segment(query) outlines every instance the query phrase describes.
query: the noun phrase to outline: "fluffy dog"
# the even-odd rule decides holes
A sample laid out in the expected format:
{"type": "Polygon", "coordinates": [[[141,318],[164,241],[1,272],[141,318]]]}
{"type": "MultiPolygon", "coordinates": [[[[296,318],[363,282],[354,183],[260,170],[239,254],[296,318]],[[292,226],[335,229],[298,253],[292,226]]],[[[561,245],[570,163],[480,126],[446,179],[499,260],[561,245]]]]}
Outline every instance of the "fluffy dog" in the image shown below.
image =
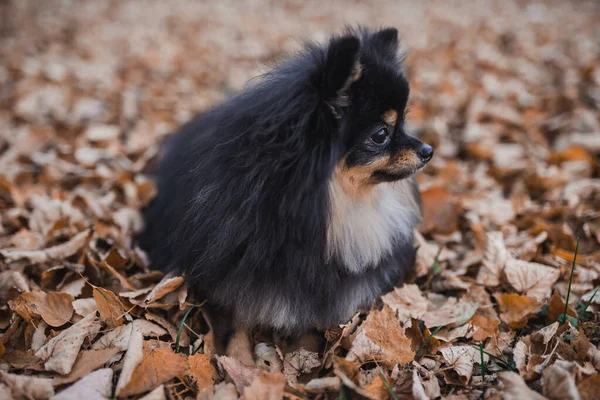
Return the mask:
{"type": "Polygon", "coordinates": [[[359,308],[369,307],[372,302],[404,278],[414,265],[413,231],[421,216],[419,191],[413,175],[431,159],[434,149],[404,131],[404,117],[409,95],[409,84],[402,71],[396,28],[373,31],[362,29],[350,30],[323,45],[307,44],[301,53],[282,62],[245,91],[184,125],[164,146],[156,171],[158,195],[145,211],[146,228],[139,241],[157,269],[185,271],[190,289],[207,302],[204,312],[214,333],[215,351],[241,357],[239,347],[249,346],[248,334],[253,328],[272,330],[284,335],[331,327],[348,320],[359,308]]]}

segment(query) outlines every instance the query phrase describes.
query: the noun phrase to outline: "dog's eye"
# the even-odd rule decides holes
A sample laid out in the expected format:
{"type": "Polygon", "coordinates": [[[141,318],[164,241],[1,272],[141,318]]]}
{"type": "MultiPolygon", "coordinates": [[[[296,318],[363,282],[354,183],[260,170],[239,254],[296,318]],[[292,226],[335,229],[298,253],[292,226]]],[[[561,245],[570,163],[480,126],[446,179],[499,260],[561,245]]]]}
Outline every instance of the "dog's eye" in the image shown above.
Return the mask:
{"type": "Polygon", "coordinates": [[[371,135],[371,139],[374,143],[379,144],[383,144],[387,139],[389,135],[388,130],[387,128],[383,128],[374,133],[371,135]]]}

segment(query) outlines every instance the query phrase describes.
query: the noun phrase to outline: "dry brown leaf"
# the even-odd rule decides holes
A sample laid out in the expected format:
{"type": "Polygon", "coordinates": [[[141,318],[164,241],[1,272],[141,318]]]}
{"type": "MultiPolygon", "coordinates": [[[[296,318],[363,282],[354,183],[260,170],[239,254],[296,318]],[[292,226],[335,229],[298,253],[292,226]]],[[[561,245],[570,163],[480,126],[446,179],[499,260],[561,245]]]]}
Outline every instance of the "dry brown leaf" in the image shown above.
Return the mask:
{"type": "Polygon", "coordinates": [[[261,371],[258,376],[256,376],[250,385],[244,388],[243,395],[243,400],[278,400],[283,398],[284,391],[286,380],[284,376],[280,373],[270,373],[265,371],[261,371]]]}
{"type": "Polygon", "coordinates": [[[39,291],[34,292],[28,292],[21,295],[29,304],[29,309],[41,316],[44,321],[49,325],[55,327],[62,326],[70,320],[73,314],[73,306],[72,304],[74,300],[72,296],[66,293],[52,292],[48,293],[39,291]]]}
{"type": "Polygon", "coordinates": [[[166,295],[167,294],[172,292],[179,288],[184,282],[184,278],[179,276],[172,277],[167,275],[161,280],[147,296],[144,301],[145,304],[150,304],[166,295]]]}
{"type": "MultiPolygon", "coordinates": [[[[156,314],[148,312],[145,314],[145,318],[156,323],[166,329],[174,342],[177,338],[178,334],[178,330],[175,326],[165,319],[156,314]]],[[[187,332],[184,328],[179,336],[179,345],[183,347],[189,346],[190,340],[187,332]]]]}
{"type": "Polygon", "coordinates": [[[492,318],[488,318],[478,315],[474,315],[470,322],[474,329],[473,334],[473,340],[478,342],[483,341],[489,337],[495,336],[498,331],[498,327],[500,321],[492,318]]]}
{"type": "Polygon", "coordinates": [[[7,386],[11,393],[12,397],[8,397],[7,400],[12,398],[16,400],[46,400],[54,395],[54,389],[51,383],[51,379],[42,378],[31,376],[11,374],[4,371],[0,371],[0,382],[4,383],[7,386]]]}
{"type": "Polygon", "coordinates": [[[101,321],[106,324],[110,328],[114,328],[123,324],[125,310],[119,298],[111,291],[103,288],[95,287],[93,291],[93,295],[97,306],[101,321]]]}
{"type": "Polygon", "coordinates": [[[338,392],[340,389],[340,379],[337,377],[326,377],[324,378],[319,378],[313,379],[306,384],[304,387],[307,393],[316,394],[327,392],[338,392]]]}
{"type": "Polygon", "coordinates": [[[97,340],[92,346],[93,349],[112,347],[116,347],[124,351],[128,350],[129,343],[131,335],[134,330],[142,334],[142,337],[147,336],[159,337],[168,333],[167,331],[157,325],[145,320],[138,319],[129,324],[120,326],[110,331],[97,340]]]}
{"type": "Polygon", "coordinates": [[[529,318],[531,317],[542,308],[542,303],[532,298],[515,294],[497,294],[496,297],[501,311],[500,318],[504,322],[512,329],[521,329],[526,325],[529,318]]]}
{"type": "Polygon", "coordinates": [[[218,378],[217,372],[211,363],[211,357],[206,354],[195,354],[188,357],[190,372],[196,383],[198,391],[201,392],[203,389],[211,387],[213,384],[214,380],[218,378]]]}
{"type": "Polygon", "coordinates": [[[95,314],[90,314],[82,320],[65,330],[45,344],[42,348],[35,353],[36,356],[44,360],[46,370],[50,371],[54,371],[64,375],[69,374],[76,359],[82,344],[86,338],[93,339],[99,331],[101,327],[100,321],[95,314]]]}
{"type": "Polygon", "coordinates": [[[550,297],[552,287],[558,279],[560,275],[560,271],[556,269],[537,263],[514,259],[509,259],[506,263],[504,271],[508,281],[517,291],[537,300],[542,301],[550,297]]]}
{"type": "Polygon", "coordinates": [[[466,324],[473,316],[479,307],[477,303],[462,300],[458,301],[455,297],[450,297],[443,300],[442,304],[437,308],[431,309],[424,315],[421,318],[428,328],[440,326],[456,327],[466,324]]]}
{"type": "Polygon", "coordinates": [[[286,354],[283,363],[283,372],[289,384],[293,386],[297,384],[297,377],[301,374],[306,373],[310,373],[312,369],[320,366],[321,364],[318,353],[309,351],[301,347],[300,349],[296,350],[291,353],[286,354]]]}
{"type": "Polygon", "coordinates": [[[12,310],[18,314],[22,318],[27,322],[31,322],[33,320],[38,318],[39,316],[32,308],[30,304],[24,297],[20,296],[15,299],[8,301],[8,304],[12,310]]]}
{"type": "Polygon", "coordinates": [[[238,391],[242,394],[245,387],[249,386],[260,373],[259,369],[245,364],[240,361],[230,357],[225,356],[221,356],[216,358],[223,368],[227,373],[235,385],[238,391]]]}
{"type": "MultiPolygon", "coordinates": [[[[452,367],[452,371],[446,371],[445,375],[446,381],[450,384],[457,384],[465,386],[470,381],[473,370],[474,363],[480,363],[481,355],[479,350],[471,346],[452,346],[454,347],[442,348],[438,350],[442,355],[447,363],[452,367]]],[[[488,356],[484,354],[484,362],[487,361],[488,356]]]]}
{"type": "Polygon", "coordinates": [[[139,400],[166,400],[165,392],[165,388],[164,385],[161,385],[156,388],[146,395],[140,398],[139,400]]]}
{"type": "Polygon", "coordinates": [[[72,303],[75,313],[80,316],[84,317],[92,313],[96,313],[97,311],[96,301],[92,298],[84,298],[82,299],[77,299],[72,303]]]}
{"type": "MultiPolygon", "coordinates": [[[[560,316],[565,312],[565,306],[564,302],[558,292],[559,291],[554,291],[552,295],[548,304],[548,316],[547,318],[550,323],[557,321],[560,316]]],[[[567,314],[575,318],[578,317],[576,312],[569,307],[567,308],[567,314]]]]}
{"type": "Polygon", "coordinates": [[[503,234],[500,232],[488,232],[486,239],[486,244],[484,252],[482,265],[478,272],[477,279],[477,283],[489,287],[494,287],[500,284],[500,277],[503,270],[509,257],[509,254],[504,243],[503,234]]]}
{"type": "Polygon", "coordinates": [[[259,368],[266,371],[274,373],[277,372],[281,372],[283,369],[283,365],[282,356],[281,352],[276,346],[265,343],[260,343],[255,346],[254,350],[255,356],[255,365],[259,368]]]}
{"type": "Polygon", "coordinates": [[[404,329],[400,325],[394,314],[393,310],[385,304],[383,310],[371,312],[365,321],[358,329],[357,334],[348,353],[347,359],[354,362],[358,360],[364,361],[371,360],[379,361],[391,370],[397,364],[403,365],[411,362],[415,355],[410,346],[410,340],[406,337],[404,329]]]}
{"type": "Polygon", "coordinates": [[[154,349],[144,356],[141,362],[134,371],[128,383],[118,393],[119,397],[129,396],[142,393],[150,390],[161,384],[166,382],[175,377],[185,374],[189,366],[185,355],[174,353],[170,347],[154,349]]]}
{"type": "Polygon", "coordinates": [[[105,400],[111,398],[112,390],[112,383],[113,371],[109,368],[105,368],[90,373],[71,386],[52,397],[51,400],[105,400]]]}
{"type": "Polygon", "coordinates": [[[503,399],[508,400],[547,400],[545,397],[530,389],[519,375],[513,372],[504,371],[498,373],[498,378],[502,383],[504,388],[503,399]]]}
{"type": "Polygon", "coordinates": [[[429,303],[422,293],[418,286],[413,284],[406,284],[399,288],[394,288],[394,290],[382,296],[382,301],[393,309],[400,322],[404,324],[408,323],[412,319],[410,318],[420,319],[427,311],[429,303]]]}
{"type": "Polygon", "coordinates": [[[47,338],[45,332],[48,326],[43,320],[39,322],[36,328],[35,332],[32,337],[31,344],[31,350],[35,352],[41,348],[45,342],[47,338]]]}
{"type": "Polygon", "coordinates": [[[55,259],[65,259],[79,252],[87,243],[92,234],[92,230],[86,230],[79,233],[65,243],[42,250],[29,251],[11,250],[0,250],[0,254],[9,262],[17,261],[22,259],[26,259],[32,263],[41,263],[55,259]]]}
{"type": "Polygon", "coordinates": [[[597,398],[600,391],[600,374],[596,374],[592,376],[583,380],[578,384],[577,388],[581,398],[581,400],[593,400],[597,398]]]}
{"type": "Polygon", "coordinates": [[[434,186],[422,191],[423,211],[424,224],[423,229],[426,232],[434,232],[442,234],[449,234],[455,232],[458,228],[458,222],[462,208],[460,200],[440,186],[434,186]]]}
{"type": "Polygon", "coordinates": [[[122,351],[121,349],[114,347],[113,348],[109,348],[86,350],[80,352],[76,360],[70,373],[65,376],[55,376],[52,381],[53,385],[61,385],[73,382],[87,375],[91,372],[101,367],[122,351]]]}
{"type": "MultiPolygon", "coordinates": [[[[115,395],[118,397],[122,395],[123,389],[129,384],[136,369],[142,361],[144,356],[143,351],[143,336],[141,332],[131,327],[129,329],[129,333],[126,348],[126,353],[123,362],[123,366],[117,384],[115,391],[115,395]]],[[[120,329],[128,327],[133,324],[129,324],[116,329],[120,329]]]]}
{"type": "Polygon", "coordinates": [[[543,394],[551,400],[561,400],[568,399],[579,400],[580,398],[576,383],[574,377],[566,370],[557,364],[553,364],[545,369],[542,375],[542,380],[543,394]]]}

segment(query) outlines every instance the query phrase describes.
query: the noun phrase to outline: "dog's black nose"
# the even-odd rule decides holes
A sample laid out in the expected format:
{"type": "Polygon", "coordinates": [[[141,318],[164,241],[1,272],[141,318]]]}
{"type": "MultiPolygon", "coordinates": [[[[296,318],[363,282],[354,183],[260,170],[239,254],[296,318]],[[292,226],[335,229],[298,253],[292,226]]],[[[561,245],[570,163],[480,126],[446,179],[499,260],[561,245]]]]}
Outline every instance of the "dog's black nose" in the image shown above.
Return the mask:
{"type": "Polygon", "coordinates": [[[432,147],[428,145],[424,144],[420,149],[418,153],[420,157],[424,162],[428,162],[432,157],[434,152],[432,147]]]}

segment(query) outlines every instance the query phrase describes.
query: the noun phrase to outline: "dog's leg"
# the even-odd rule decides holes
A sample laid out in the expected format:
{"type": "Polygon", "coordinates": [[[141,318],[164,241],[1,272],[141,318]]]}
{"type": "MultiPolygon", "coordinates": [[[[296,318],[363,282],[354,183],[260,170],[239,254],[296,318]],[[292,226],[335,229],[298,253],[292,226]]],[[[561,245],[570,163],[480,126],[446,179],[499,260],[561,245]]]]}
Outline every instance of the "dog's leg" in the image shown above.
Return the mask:
{"type": "Polygon", "coordinates": [[[213,345],[212,354],[217,355],[226,355],[237,359],[249,365],[254,365],[253,351],[249,333],[246,329],[234,326],[233,313],[208,305],[202,306],[202,312],[210,327],[212,334],[212,341],[213,345]]]}

